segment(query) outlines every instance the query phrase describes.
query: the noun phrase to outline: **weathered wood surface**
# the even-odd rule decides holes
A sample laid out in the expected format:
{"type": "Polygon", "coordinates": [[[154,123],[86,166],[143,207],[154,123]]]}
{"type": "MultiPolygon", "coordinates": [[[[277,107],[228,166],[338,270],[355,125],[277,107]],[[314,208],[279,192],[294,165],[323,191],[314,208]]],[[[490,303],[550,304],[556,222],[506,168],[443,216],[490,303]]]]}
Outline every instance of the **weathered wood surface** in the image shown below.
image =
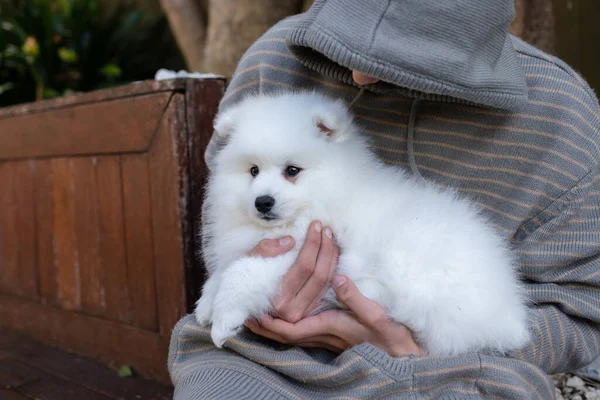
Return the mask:
{"type": "Polygon", "coordinates": [[[85,399],[120,400],[166,400],[172,398],[172,389],[168,387],[136,377],[120,378],[115,370],[86,359],[51,348],[27,338],[15,331],[3,330],[0,334],[0,400],[30,400],[34,398],[49,400],[85,399]]]}
{"type": "MultiPolygon", "coordinates": [[[[201,227],[201,219],[202,197],[198,194],[202,193],[208,174],[204,158],[204,153],[213,132],[213,124],[210,119],[201,117],[205,114],[212,115],[217,114],[218,103],[203,101],[202,99],[220,98],[224,95],[225,86],[213,85],[206,81],[194,81],[190,83],[190,90],[186,91],[187,123],[188,129],[196,134],[190,135],[189,151],[190,189],[191,193],[189,207],[191,224],[188,228],[189,233],[186,237],[189,251],[188,255],[189,259],[197,259],[200,243],[193,244],[201,227]]],[[[200,297],[200,290],[205,278],[205,270],[201,267],[191,262],[185,264],[192,267],[187,269],[187,281],[194,281],[195,285],[187,285],[187,291],[188,305],[194,302],[200,297]]]]}
{"type": "Polygon", "coordinates": [[[26,114],[31,114],[51,110],[56,110],[74,105],[82,105],[90,103],[97,103],[119,99],[163,92],[185,91],[188,81],[183,79],[156,81],[152,80],[118,87],[90,92],[31,103],[17,105],[10,107],[0,108],[0,119],[26,114]]]}
{"type": "Polygon", "coordinates": [[[82,155],[117,154],[147,151],[171,96],[172,92],[165,92],[96,103],[78,105],[31,114],[24,114],[5,119],[0,119],[0,160],[82,155]]]}
{"type": "Polygon", "coordinates": [[[205,272],[195,254],[199,244],[196,237],[205,172],[203,152],[212,132],[212,122],[224,90],[225,81],[212,79],[150,82],[48,102],[0,110],[0,185],[7,190],[0,191],[0,326],[12,327],[44,341],[102,361],[129,364],[146,376],[168,383],[166,356],[171,330],[180,317],[190,311],[197,296],[205,272]]]}

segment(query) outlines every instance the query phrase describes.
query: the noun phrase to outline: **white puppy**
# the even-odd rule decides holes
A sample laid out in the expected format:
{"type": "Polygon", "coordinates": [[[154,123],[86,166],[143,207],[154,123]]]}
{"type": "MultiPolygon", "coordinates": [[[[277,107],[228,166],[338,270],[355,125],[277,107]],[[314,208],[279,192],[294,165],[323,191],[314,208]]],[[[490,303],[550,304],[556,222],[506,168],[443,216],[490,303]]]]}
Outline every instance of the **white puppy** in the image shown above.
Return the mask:
{"type": "MultiPolygon", "coordinates": [[[[203,239],[208,278],[195,310],[197,321],[203,325],[212,324],[211,338],[219,347],[237,332],[248,318],[261,316],[271,311],[271,300],[277,295],[281,279],[295,261],[311,220],[318,220],[332,228],[341,251],[337,272],[351,277],[364,295],[384,306],[391,318],[408,326],[423,349],[431,355],[450,355],[486,349],[503,352],[521,347],[528,341],[526,300],[515,269],[515,260],[508,246],[473,205],[450,190],[408,177],[397,167],[387,166],[378,160],[353,122],[345,104],[315,93],[288,93],[277,95],[250,97],[220,113],[215,120],[215,133],[228,140],[214,160],[215,165],[207,186],[203,239]],[[249,257],[245,254],[264,238],[276,238],[292,235],[297,243],[292,251],[274,258],[249,257]]],[[[328,290],[325,300],[340,307],[332,290],[328,290]]]]}

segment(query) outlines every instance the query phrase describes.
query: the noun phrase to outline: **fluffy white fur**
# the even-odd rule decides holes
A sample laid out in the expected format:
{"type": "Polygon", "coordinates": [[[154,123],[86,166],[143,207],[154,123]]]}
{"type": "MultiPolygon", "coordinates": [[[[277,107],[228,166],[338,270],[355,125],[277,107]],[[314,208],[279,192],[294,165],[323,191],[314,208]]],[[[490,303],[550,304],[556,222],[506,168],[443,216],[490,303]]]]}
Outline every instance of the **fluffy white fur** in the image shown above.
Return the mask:
{"type": "MultiPolygon", "coordinates": [[[[212,324],[212,339],[219,347],[237,332],[248,318],[268,313],[282,277],[296,258],[311,220],[319,220],[332,227],[341,251],[337,272],[347,275],[356,283],[363,294],[383,305],[391,318],[412,328],[418,342],[430,355],[450,355],[486,349],[503,352],[522,347],[528,340],[526,301],[515,269],[515,260],[507,244],[487,222],[476,207],[453,191],[408,176],[399,168],[387,166],[378,160],[348,113],[346,105],[315,93],[286,93],[277,95],[251,97],[219,114],[215,122],[215,134],[227,137],[227,143],[216,157],[214,170],[209,178],[205,202],[204,254],[209,276],[195,310],[197,320],[204,325],[212,324]],[[276,238],[291,234],[298,244],[286,255],[268,259],[244,255],[264,238],[276,238]],[[270,221],[263,220],[255,205],[255,199],[266,194],[275,198],[270,221]],[[294,180],[285,177],[285,169],[290,165],[303,168],[294,180]],[[249,170],[256,165],[260,172],[254,178],[249,170]]],[[[340,306],[332,289],[325,295],[328,303],[340,306]]]]}

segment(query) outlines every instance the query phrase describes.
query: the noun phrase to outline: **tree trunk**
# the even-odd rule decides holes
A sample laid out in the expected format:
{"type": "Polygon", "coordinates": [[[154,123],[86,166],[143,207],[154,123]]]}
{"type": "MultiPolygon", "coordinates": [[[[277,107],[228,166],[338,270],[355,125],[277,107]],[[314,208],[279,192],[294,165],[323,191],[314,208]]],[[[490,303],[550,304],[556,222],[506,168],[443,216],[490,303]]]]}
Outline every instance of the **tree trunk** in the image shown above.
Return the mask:
{"type": "Polygon", "coordinates": [[[206,0],[160,0],[161,5],[166,15],[174,37],[183,55],[189,70],[194,71],[202,71],[206,33],[206,0]]]}
{"type": "Polygon", "coordinates": [[[314,2],[314,0],[304,0],[303,3],[302,11],[304,12],[307,11],[314,2]]]}
{"type": "Polygon", "coordinates": [[[550,53],[554,53],[555,49],[555,24],[552,4],[551,0],[516,0],[515,6],[516,8],[516,16],[511,27],[511,33],[543,51],[550,53]]]}
{"type": "Polygon", "coordinates": [[[211,72],[228,76],[232,75],[242,55],[251,44],[278,21],[290,15],[296,14],[301,8],[301,0],[209,0],[209,21],[206,44],[204,51],[204,61],[202,65],[205,72],[211,72]]]}

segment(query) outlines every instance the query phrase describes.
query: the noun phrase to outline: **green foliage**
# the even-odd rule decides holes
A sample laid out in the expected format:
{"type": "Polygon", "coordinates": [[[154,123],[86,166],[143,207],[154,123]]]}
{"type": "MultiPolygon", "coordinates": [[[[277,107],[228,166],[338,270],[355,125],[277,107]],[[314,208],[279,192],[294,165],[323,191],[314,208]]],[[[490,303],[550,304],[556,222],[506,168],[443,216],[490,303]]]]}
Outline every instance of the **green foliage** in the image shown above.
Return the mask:
{"type": "Polygon", "coordinates": [[[127,5],[119,5],[110,13],[102,7],[102,2],[98,0],[11,0],[10,7],[3,9],[0,3],[0,106],[20,103],[104,88],[153,77],[154,73],[160,68],[179,69],[184,68],[184,62],[172,36],[165,18],[145,15],[127,5]]]}
{"type": "Polygon", "coordinates": [[[118,372],[119,377],[125,378],[127,377],[131,377],[133,376],[133,372],[131,368],[131,367],[124,365],[120,367],[117,372],[118,372]]]}

